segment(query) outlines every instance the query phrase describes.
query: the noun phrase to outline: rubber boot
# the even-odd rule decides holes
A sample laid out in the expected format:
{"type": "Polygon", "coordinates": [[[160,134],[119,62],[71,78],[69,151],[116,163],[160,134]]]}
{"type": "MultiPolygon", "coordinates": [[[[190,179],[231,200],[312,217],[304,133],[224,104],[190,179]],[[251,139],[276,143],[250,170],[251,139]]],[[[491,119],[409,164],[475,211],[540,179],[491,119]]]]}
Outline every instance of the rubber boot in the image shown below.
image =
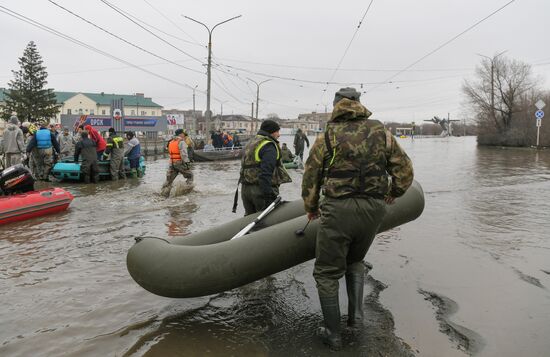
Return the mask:
{"type": "Polygon", "coordinates": [[[137,178],[138,176],[139,178],[143,176],[143,172],[142,172],[141,168],[137,168],[136,170],[137,174],[137,178]]]}
{"type": "Polygon", "coordinates": [[[364,313],[363,310],[363,293],[365,276],[372,267],[370,264],[366,263],[360,262],[354,263],[348,266],[347,272],[345,276],[346,284],[346,288],[348,296],[348,327],[357,328],[361,326],[363,322],[364,313]]]}
{"type": "Polygon", "coordinates": [[[345,274],[347,292],[348,296],[348,320],[347,325],[353,328],[357,328],[360,327],[363,321],[363,298],[364,274],[354,274],[345,274]]]}
{"type": "Polygon", "coordinates": [[[340,323],[340,310],[339,306],[338,295],[328,297],[320,297],[321,307],[324,319],[324,327],[319,327],[318,334],[324,344],[328,345],[331,350],[336,351],[342,349],[342,343],[340,323]]]}
{"type": "Polygon", "coordinates": [[[137,170],[135,169],[131,169],[130,172],[130,178],[136,178],[137,176],[137,170]]]}

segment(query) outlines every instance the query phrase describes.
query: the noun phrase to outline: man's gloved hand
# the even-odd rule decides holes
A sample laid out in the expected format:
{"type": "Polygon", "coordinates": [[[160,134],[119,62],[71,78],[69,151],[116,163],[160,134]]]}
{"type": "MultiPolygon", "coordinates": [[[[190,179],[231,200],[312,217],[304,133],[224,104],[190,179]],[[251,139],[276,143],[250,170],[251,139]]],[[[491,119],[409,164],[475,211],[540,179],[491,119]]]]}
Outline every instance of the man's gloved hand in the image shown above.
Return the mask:
{"type": "Polygon", "coordinates": [[[272,193],[267,193],[269,194],[265,194],[262,196],[264,201],[264,205],[262,209],[265,209],[278,197],[272,193]]]}

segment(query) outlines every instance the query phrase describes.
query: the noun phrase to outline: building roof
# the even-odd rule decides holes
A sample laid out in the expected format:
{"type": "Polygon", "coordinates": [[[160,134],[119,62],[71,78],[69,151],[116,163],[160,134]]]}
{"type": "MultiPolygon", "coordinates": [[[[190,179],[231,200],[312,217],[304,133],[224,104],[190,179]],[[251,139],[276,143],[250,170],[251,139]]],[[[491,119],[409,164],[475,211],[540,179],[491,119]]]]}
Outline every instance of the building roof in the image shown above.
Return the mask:
{"type": "MultiPolygon", "coordinates": [[[[99,105],[106,105],[110,106],[112,101],[118,99],[123,99],[124,105],[131,106],[156,107],[162,108],[162,106],[152,101],[152,99],[148,97],[144,97],[143,95],[129,95],[117,94],[95,93],[73,92],[64,92],[54,91],[58,105],[63,103],[78,94],[82,94],[94,101],[99,105]]],[[[4,88],[0,88],[0,102],[5,101],[5,92],[8,90],[4,88]]]]}
{"type": "Polygon", "coordinates": [[[220,115],[216,115],[213,119],[218,119],[222,121],[258,121],[258,120],[251,118],[253,117],[243,115],[231,114],[229,115],[222,115],[220,119],[220,115]]]}
{"type": "Polygon", "coordinates": [[[123,99],[124,105],[132,106],[155,107],[163,107],[155,102],[153,102],[151,98],[140,95],[107,94],[103,92],[99,93],[70,92],[55,92],[56,98],[58,103],[63,103],[78,94],[82,94],[94,101],[99,105],[111,105],[113,100],[123,99]]]}

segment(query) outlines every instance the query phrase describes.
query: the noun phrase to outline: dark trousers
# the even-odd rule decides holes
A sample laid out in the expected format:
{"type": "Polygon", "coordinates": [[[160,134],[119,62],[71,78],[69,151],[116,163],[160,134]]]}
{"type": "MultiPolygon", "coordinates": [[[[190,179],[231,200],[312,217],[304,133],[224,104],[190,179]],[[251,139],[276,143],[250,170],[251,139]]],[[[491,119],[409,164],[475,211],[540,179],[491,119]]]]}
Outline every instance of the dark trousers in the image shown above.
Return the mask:
{"type": "Polygon", "coordinates": [[[83,175],[84,182],[87,183],[93,182],[95,183],[99,182],[99,171],[98,164],[96,160],[92,161],[83,161],[81,165],[81,171],[83,175]]]}
{"type": "Polygon", "coordinates": [[[384,201],[372,198],[352,198],[338,199],[325,197],[321,205],[320,227],[317,234],[316,245],[316,259],[313,273],[320,296],[324,297],[337,295],[339,286],[338,280],[343,277],[349,267],[363,260],[377,232],[386,211],[384,201]]]}

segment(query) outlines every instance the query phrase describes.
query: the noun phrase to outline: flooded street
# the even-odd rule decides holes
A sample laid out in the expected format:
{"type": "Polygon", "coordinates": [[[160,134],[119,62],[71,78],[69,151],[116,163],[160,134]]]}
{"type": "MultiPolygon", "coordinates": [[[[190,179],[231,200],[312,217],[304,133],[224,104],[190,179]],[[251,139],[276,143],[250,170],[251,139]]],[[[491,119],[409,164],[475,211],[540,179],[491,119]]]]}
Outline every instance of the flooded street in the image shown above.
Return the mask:
{"type": "MultiPolygon", "coordinates": [[[[159,196],[168,160],[149,161],[144,178],[93,185],[61,183],[76,196],[68,212],[0,227],[0,356],[306,356],[333,355],[313,335],[322,319],[310,261],[243,287],[208,297],[188,299],[168,299],[148,293],[133,281],[126,270],[126,254],[137,236],[152,236],[169,238],[203,230],[243,215],[242,202],[237,214],[230,213],[240,165],[238,161],[194,164],[195,190],[187,195],[165,200],[159,196]]],[[[378,236],[365,259],[374,264],[365,291],[365,330],[355,335],[345,330],[343,355],[354,356],[548,356],[550,345],[550,152],[524,149],[478,148],[474,137],[399,139],[413,162],[416,177],[425,191],[426,207],[420,219],[378,236]]],[[[284,200],[300,198],[301,171],[291,170],[293,183],[280,187],[284,200]]],[[[346,314],[345,284],[341,283],[341,311],[346,314]]],[[[284,137],[282,141],[291,145],[292,137],[284,137]]]]}

